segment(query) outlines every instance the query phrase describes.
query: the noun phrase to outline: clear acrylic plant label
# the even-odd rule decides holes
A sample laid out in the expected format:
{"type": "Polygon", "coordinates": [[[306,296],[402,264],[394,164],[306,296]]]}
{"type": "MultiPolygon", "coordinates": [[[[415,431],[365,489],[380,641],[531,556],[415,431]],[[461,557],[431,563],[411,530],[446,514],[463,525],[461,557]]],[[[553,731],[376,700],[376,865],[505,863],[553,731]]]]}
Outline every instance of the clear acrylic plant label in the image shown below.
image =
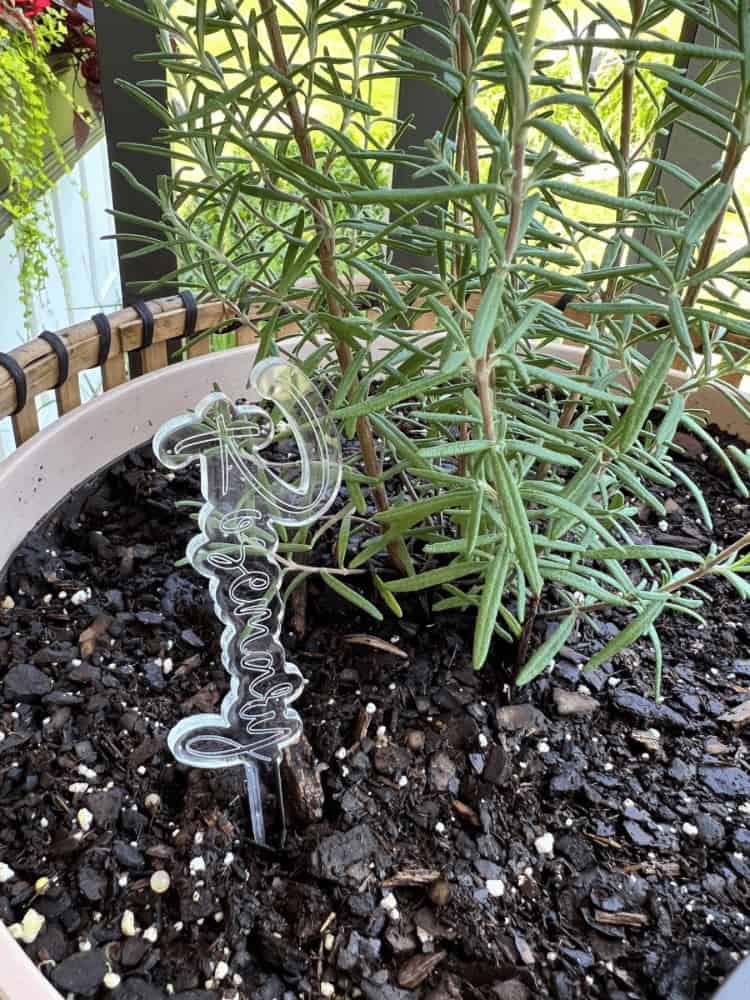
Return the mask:
{"type": "Polygon", "coordinates": [[[254,840],[264,845],[266,838],[262,799],[262,777],[274,779],[282,818],[284,814],[279,768],[283,750],[299,740],[303,723],[292,705],[304,685],[298,668],[287,661],[280,637],[284,609],[280,591],[281,570],[276,559],[278,540],[276,525],[295,528],[314,522],[331,506],[341,482],[341,447],[324,400],[301,369],[286,360],[271,358],[254,365],[249,384],[259,397],[275,404],[284,420],[275,426],[270,415],[258,405],[236,404],[221,392],[212,392],[199,403],[194,412],[168,420],[154,437],[153,449],[160,462],[172,470],[200,461],[203,503],[198,520],[200,532],[189,543],[186,556],[197,571],[208,579],[215,610],[224,627],[221,640],[223,665],[231,684],[218,713],[199,714],[181,720],[169,731],[168,744],[177,761],[200,768],[244,766],[254,840]],[[275,458],[268,457],[271,444],[275,458]]]}

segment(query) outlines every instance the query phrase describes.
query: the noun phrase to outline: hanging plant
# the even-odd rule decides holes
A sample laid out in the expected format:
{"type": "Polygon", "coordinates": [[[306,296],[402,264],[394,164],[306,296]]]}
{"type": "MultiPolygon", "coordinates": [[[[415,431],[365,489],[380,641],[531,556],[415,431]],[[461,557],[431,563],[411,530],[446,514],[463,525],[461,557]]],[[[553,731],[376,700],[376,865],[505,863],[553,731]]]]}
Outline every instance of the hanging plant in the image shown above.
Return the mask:
{"type": "Polygon", "coordinates": [[[0,122],[0,202],[13,222],[15,251],[19,264],[19,288],[27,325],[30,319],[32,298],[46,286],[50,261],[62,263],[60,250],[51,231],[49,212],[43,197],[54,184],[49,165],[65,167],[65,157],[51,120],[48,103],[50,94],[56,91],[67,92],[50,65],[50,57],[56,53],[70,53],[76,61],[87,84],[98,85],[99,75],[93,27],[74,5],[46,0],[0,0],[0,122]]]}

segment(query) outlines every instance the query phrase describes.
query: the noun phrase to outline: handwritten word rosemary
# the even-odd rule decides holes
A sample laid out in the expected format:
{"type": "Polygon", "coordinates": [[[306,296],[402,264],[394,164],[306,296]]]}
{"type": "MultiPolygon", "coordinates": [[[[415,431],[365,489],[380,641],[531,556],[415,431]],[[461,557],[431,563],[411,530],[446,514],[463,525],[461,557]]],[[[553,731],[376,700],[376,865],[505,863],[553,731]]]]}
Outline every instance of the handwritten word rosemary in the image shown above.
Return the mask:
{"type": "Polygon", "coordinates": [[[300,739],[302,720],[291,706],[302,690],[303,680],[298,668],[287,661],[280,637],[284,606],[279,590],[282,572],[276,560],[278,537],[275,526],[300,527],[322,516],[334,500],[341,480],[341,449],[323,399],[300,368],[282,359],[269,359],[254,366],[249,386],[260,398],[277,404],[289,436],[275,447],[292,447],[297,455],[269,460],[263,453],[275,441],[275,427],[267,412],[257,405],[235,404],[221,392],[213,392],[201,401],[194,412],[168,421],[155,436],[153,447],[158,460],[173,470],[200,461],[203,502],[199,517],[200,533],[189,542],[186,555],[196,571],[208,578],[215,611],[224,626],[221,641],[223,665],[231,681],[218,713],[204,713],[183,719],[170,730],[167,743],[178,761],[201,768],[244,766],[254,839],[266,843],[260,770],[273,773],[282,814],[283,808],[279,767],[283,750],[300,739]]]}

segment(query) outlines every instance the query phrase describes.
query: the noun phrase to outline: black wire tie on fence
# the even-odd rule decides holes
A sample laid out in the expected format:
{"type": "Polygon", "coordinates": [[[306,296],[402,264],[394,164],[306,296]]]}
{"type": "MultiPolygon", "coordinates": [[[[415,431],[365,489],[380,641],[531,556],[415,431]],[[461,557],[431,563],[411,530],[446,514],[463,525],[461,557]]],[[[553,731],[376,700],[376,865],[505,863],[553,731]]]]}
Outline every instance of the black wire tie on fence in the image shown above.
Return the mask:
{"type": "Polygon", "coordinates": [[[142,321],[143,329],[143,342],[142,347],[146,348],[151,346],[153,342],[154,330],[154,315],[147,303],[142,301],[133,303],[133,307],[142,321]]]}
{"type": "Polygon", "coordinates": [[[108,359],[111,346],[112,334],[111,327],[108,317],[103,313],[97,313],[90,318],[96,327],[99,337],[99,354],[97,364],[100,367],[104,365],[108,359]]]}
{"type": "Polygon", "coordinates": [[[181,300],[185,309],[184,336],[189,340],[194,336],[196,328],[198,315],[198,307],[194,295],[190,290],[178,292],[178,296],[181,300]]]}
{"type": "Polygon", "coordinates": [[[56,383],[52,388],[57,389],[67,381],[69,372],[69,354],[67,346],[61,337],[57,334],[51,331],[45,330],[38,337],[45,341],[52,349],[57,358],[58,366],[58,379],[56,383]]]}
{"type": "Polygon", "coordinates": [[[25,408],[27,397],[27,383],[26,376],[22,368],[14,358],[9,354],[0,352],[0,365],[6,368],[14,383],[16,395],[16,406],[11,415],[15,415],[25,408]]]}

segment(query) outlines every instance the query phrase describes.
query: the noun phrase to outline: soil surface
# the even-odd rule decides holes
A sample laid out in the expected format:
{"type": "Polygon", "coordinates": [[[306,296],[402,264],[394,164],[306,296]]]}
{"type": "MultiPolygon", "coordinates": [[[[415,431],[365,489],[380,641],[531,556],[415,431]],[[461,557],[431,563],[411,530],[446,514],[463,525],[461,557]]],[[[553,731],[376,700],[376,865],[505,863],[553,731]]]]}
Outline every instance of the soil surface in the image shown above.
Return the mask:
{"type": "MultiPolygon", "coordinates": [[[[583,679],[578,665],[624,622],[607,616],[573,636],[552,670],[522,691],[513,690],[510,653],[499,646],[480,675],[471,670],[471,620],[430,614],[427,601],[407,605],[405,617],[377,624],[313,580],[309,583],[306,625],[283,633],[290,655],[310,682],[298,706],[325,790],[321,819],[292,828],[284,851],[261,851],[249,839],[241,770],[191,771],[173,762],[164,737],[180,716],[213,709],[227,688],[206,581],[176,564],[196,528],[182,500],[198,500],[197,472],[169,475],[141,448],[76,493],[20,549],[0,590],[0,682],[0,918],[26,936],[25,950],[64,995],[134,1000],[241,998],[260,1000],[330,997],[376,1000],[529,1000],[533,998],[697,1000],[708,997],[750,948],[750,774],[741,705],[750,698],[750,627],[746,609],[724,581],[712,581],[706,627],[686,617],[662,619],[665,701],[653,702],[653,653],[645,642],[583,679]]],[[[711,536],[685,490],[669,496],[666,524],[644,511],[643,539],[706,551],[747,531],[750,509],[697,442],[686,439],[685,469],[701,483],[714,516],[711,536]]]]}

